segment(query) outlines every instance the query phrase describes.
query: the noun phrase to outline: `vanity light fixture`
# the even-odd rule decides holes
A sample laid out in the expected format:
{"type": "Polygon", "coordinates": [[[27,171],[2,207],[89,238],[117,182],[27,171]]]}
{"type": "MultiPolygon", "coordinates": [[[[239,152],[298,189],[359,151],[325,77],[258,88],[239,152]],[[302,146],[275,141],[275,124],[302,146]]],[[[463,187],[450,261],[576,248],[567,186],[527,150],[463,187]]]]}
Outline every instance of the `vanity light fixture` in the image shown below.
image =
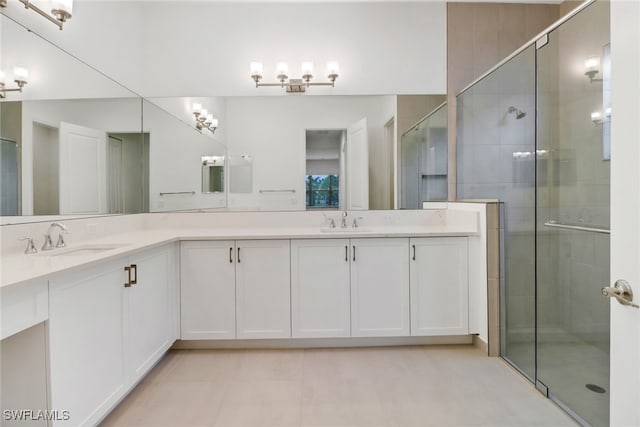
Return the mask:
{"type": "Polygon", "coordinates": [[[593,111],[590,116],[591,117],[591,121],[597,126],[602,124],[603,123],[603,119],[602,114],[600,111],[593,111]]]}
{"type": "MultiPolygon", "coordinates": [[[[56,25],[61,31],[63,28],[63,24],[72,17],[73,0],[54,0],[50,1],[51,12],[50,14],[41,9],[29,0],[18,0],[24,5],[26,9],[30,9],[34,11],[56,25]]],[[[7,7],[7,0],[0,0],[0,7],[7,7]]]]}
{"type": "Polygon", "coordinates": [[[207,110],[202,108],[202,105],[198,103],[194,103],[192,106],[192,113],[194,114],[196,122],[196,129],[201,132],[204,128],[214,133],[218,126],[218,119],[214,118],[212,114],[209,114],[207,110]]]}
{"type": "Polygon", "coordinates": [[[13,70],[13,75],[14,81],[18,87],[16,88],[6,88],[6,75],[4,71],[0,69],[0,98],[6,98],[6,92],[22,92],[22,88],[27,84],[28,80],[29,72],[27,68],[22,66],[15,66],[13,70]]]}
{"type": "Polygon", "coordinates": [[[585,61],[584,67],[585,71],[585,75],[589,78],[591,83],[595,82],[593,81],[600,82],[604,80],[600,78],[596,79],[595,76],[599,73],[600,69],[600,57],[596,56],[589,56],[585,61]]]}
{"type": "Polygon", "coordinates": [[[254,81],[257,87],[275,86],[285,88],[287,93],[298,93],[305,92],[307,87],[314,86],[328,86],[335,87],[335,81],[339,74],[339,64],[335,61],[331,61],[327,62],[327,74],[328,82],[310,82],[313,78],[313,63],[309,61],[304,61],[301,66],[302,79],[289,78],[288,64],[284,62],[278,62],[276,66],[277,77],[278,83],[261,83],[263,76],[263,65],[259,62],[250,62],[251,77],[254,81]]]}

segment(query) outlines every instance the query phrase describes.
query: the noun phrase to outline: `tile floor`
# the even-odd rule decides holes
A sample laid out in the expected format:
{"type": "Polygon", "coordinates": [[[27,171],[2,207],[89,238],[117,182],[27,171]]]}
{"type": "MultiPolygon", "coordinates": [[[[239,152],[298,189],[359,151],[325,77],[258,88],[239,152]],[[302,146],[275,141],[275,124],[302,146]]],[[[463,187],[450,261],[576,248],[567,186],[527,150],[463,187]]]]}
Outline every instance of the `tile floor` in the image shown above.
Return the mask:
{"type": "Polygon", "coordinates": [[[287,350],[193,350],[171,351],[109,416],[101,426],[244,427],[285,427],[289,426],[342,427],[351,426],[384,427],[473,426],[576,426],[575,422],[551,402],[536,391],[533,386],[500,359],[487,357],[479,350],[471,346],[419,346],[411,347],[287,350]]]}

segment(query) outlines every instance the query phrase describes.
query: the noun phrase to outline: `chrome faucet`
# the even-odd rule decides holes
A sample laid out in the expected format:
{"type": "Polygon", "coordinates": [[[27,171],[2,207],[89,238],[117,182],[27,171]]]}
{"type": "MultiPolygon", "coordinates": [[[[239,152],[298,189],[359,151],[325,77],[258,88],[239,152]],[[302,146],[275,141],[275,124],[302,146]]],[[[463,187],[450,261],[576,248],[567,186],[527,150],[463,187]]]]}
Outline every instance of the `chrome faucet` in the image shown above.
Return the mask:
{"type": "Polygon", "coordinates": [[[341,228],[347,228],[347,217],[348,215],[347,211],[343,211],[341,221],[341,228]]]}
{"type": "Polygon", "coordinates": [[[29,237],[25,237],[23,238],[18,239],[21,240],[26,240],[27,242],[27,246],[24,252],[26,254],[30,254],[37,253],[37,249],[35,247],[33,240],[33,238],[29,237]]]}
{"type": "Polygon", "coordinates": [[[54,228],[60,228],[60,230],[57,242],[55,246],[56,248],[60,248],[67,247],[63,237],[64,232],[68,231],[68,228],[64,225],[57,222],[53,222],[49,227],[46,235],[45,236],[45,240],[41,250],[43,251],[50,250],[54,249],[53,242],[52,244],[51,234],[54,228]]]}
{"type": "Polygon", "coordinates": [[[361,216],[359,217],[355,217],[353,220],[352,224],[352,228],[358,228],[359,226],[358,220],[362,220],[364,218],[361,216]]]}

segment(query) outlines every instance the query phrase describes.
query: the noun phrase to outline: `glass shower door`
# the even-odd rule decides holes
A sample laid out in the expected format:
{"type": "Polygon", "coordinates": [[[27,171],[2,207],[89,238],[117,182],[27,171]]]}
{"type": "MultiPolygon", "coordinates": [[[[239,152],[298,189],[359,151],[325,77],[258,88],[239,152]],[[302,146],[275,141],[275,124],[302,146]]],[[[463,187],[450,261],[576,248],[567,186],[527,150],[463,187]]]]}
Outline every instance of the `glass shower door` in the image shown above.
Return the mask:
{"type": "Polygon", "coordinates": [[[607,137],[611,110],[607,102],[608,81],[609,3],[597,2],[582,11],[548,35],[548,43],[537,50],[537,180],[536,226],[537,326],[537,385],[575,416],[594,426],[609,425],[609,301],[601,296],[600,289],[609,283],[609,233],[610,167],[607,137]],[[584,72],[585,60],[596,57],[601,65],[594,79],[584,72]]]}

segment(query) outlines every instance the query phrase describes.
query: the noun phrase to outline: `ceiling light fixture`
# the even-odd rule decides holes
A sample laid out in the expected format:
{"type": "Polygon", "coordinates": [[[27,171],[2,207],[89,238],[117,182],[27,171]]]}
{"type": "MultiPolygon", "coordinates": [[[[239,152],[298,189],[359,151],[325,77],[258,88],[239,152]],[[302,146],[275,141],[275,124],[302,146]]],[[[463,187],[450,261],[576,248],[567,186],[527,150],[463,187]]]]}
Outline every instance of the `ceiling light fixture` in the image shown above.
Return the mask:
{"type": "Polygon", "coordinates": [[[198,103],[194,103],[192,106],[192,113],[194,114],[196,121],[196,129],[201,132],[203,129],[207,129],[214,134],[218,126],[218,119],[211,114],[209,114],[207,110],[202,108],[202,105],[198,103]]]}
{"type": "Polygon", "coordinates": [[[327,74],[328,82],[310,82],[313,78],[313,63],[309,61],[304,61],[301,66],[302,79],[289,78],[288,64],[284,62],[278,62],[276,66],[277,77],[278,83],[261,83],[263,76],[263,65],[259,62],[250,62],[251,77],[254,81],[257,87],[275,86],[285,88],[287,93],[296,93],[305,92],[307,87],[314,86],[328,86],[335,87],[335,81],[339,74],[339,64],[335,61],[331,61],[327,62],[327,74]]]}
{"type": "MultiPolygon", "coordinates": [[[[18,0],[24,5],[26,9],[30,9],[34,11],[56,25],[61,31],[63,28],[63,24],[72,17],[73,0],[53,0],[50,2],[51,6],[51,12],[50,14],[41,9],[29,0],[18,0]]],[[[0,0],[0,7],[7,7],[7,0],[0,0]]]]}
{"type": "Polygon", "coordinates": [[[14,80],[18,87],[16,88],[6,88],[6,75],[4,71],[0,69],[0,98],[6,98],[6,92],[22,92],[22,88],[28,83],[29,72],[27,68],[22,66],[15,66],[13,70],[13,74],[14,80]]]}

